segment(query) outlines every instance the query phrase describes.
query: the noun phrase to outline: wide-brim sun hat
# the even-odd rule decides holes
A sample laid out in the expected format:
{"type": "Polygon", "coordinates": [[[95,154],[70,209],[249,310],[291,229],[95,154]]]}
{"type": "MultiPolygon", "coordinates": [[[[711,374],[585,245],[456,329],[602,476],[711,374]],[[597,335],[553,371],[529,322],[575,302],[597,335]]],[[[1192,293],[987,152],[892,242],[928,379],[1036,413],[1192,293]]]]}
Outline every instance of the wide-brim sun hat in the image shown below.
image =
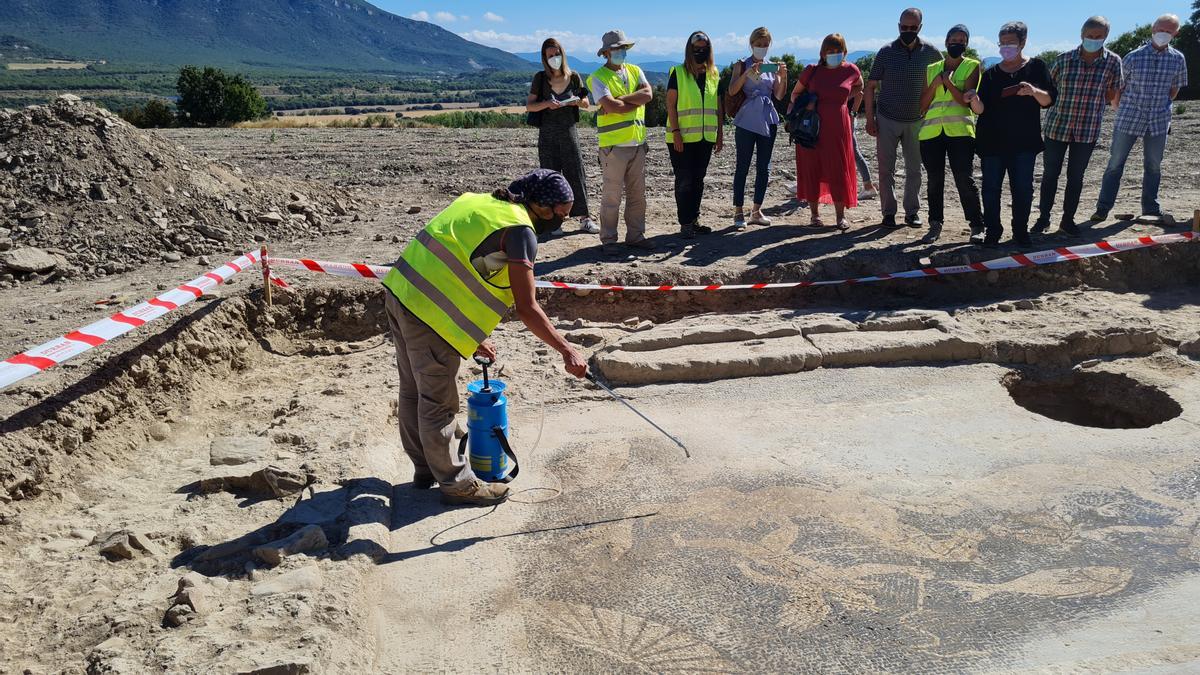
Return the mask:
{"type": "Polygon", "coordinates": [[[603,56],[604,51],[613,49],[622,48],[628,49],[633,47],[635,43],[627,39],[622,30],[613,30],[605,33],[602,38],[602,46],[597,52],[598,57],[603,56]]]}

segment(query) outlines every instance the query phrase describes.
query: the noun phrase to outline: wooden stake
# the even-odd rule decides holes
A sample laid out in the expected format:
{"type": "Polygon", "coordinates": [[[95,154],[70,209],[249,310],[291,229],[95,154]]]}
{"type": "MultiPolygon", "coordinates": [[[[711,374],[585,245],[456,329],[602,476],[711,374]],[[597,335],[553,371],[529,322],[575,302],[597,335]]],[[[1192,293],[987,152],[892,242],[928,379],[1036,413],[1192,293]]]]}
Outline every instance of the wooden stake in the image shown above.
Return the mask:
{"type": "Polygon", "coordinates": [[[1192,231],[1200,235],[1200,209],[1196,209],[1194,213],[1192,224],[1192,231]]]}
{"type": "Polygon", "coordinates": [[[260,248],[260,259],[263,272],[264,294],[265,303],[269,308],[272,304],[272,286],[270,268],[268,258],[268,250],[266,246],[260,248]]]}

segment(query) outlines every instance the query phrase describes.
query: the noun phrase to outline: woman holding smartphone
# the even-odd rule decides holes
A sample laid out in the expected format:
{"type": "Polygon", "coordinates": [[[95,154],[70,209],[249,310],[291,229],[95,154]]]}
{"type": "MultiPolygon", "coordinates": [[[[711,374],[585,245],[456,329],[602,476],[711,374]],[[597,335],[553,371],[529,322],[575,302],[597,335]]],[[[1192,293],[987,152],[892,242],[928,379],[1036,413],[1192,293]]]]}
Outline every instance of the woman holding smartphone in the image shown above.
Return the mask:
{"type": "Polygon", "coordinates": [[[733,202],[735,210],[734,226],[737,231],[745,229],[747,222],[744,215],[745,186],[751,162],[757,156],[752,211],[749,224],[768,226],[772,221],[762,213],[771,167],[771,161],[780,119],[774,102],[783,99],[787,85],[787,69],[785,64],[765,62],[773,38],[767,28],[759,27],[752,32],[749,39],[752,55],[733,64],[729,91],[743,93],[744,101],[734,117],[736,154],[733,202]]]}
{"type": "Polygon", "coordinates": [[[1032,246],[1028,231],[1028,223],[1033,201],[1036,156],[1044,150],[1041,128],[1041,110],[1055,105],[1057,90],[1042,59],[1024,57],[1023,51],[1027,37],[1027,25],[1019,21],[1005,24],[999,31],[999,49],[1002,61],[987,69],[981,78],[977,95],[970,92],[963,99],[979,116],[976,128],[976,150],[981,158],[982,174],[982,203],[985,228],[984,246],[998,245],[1003,229],[1000,221],[1001,199],[1004,176],[1008,175],[1012,199],[1012,223],[1013,245],[1024,250],[1032,246]]]}
{"type": "MultiPolygon", "coordinates": [[[[542,168],[560,172],[566,177],[574,193],[574,204],[569,216],[579,219],[581,232],[594,234],[599,232],[599,226],[591,219],[588,207],[585,172],[576,129],[580,116],[579,111],[588,107],[588,93],[579,74],[570,69],[565,52],[557,39],[549,38],[542,43],[541,54],[543,70],[535,73],[525,109],[531,113],[538,113],[540,118],[538,142],[539,163],[542,168]]],[[[551,234],[565,234],[561,227],[551,234]]]]}

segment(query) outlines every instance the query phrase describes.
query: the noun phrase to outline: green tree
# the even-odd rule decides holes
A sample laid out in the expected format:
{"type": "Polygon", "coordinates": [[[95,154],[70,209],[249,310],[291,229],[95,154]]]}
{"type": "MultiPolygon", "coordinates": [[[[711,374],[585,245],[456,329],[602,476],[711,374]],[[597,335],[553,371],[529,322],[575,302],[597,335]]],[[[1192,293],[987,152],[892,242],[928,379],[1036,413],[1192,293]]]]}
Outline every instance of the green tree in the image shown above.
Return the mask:
{"type": "Polygon", "coordinates": [[[982,62],[983,60],[979,53],[975,48],[971,47],[967,47],[964,53],[964,57],[973,59],[982,62]]]}
{"type": "Polygon", "coordinates": [[[1037,54],[1035,58],[1040,59],[1048,65],[1052,63],[1062,52],[1058,50],[1050,49],[1037,54]]]}
{"type": "Polygon", "coordinates": [[[202,70],[194,66],[186,66],[180,70],[176,86],[179,94],[180,122],[192,126],[227,126],[239,122],[261,118],[267,113],[266,101],[242,75],[230,76],[218,68],[206,67],[202,70]]]}
{"type": "Polygon", "coordinates": [[[646,105],[645,118],[645,123],[647,127],[665,127],[667,124],[666,97],[666,91],[665,87],[659,86],[653,87],[653,99],[646,105]]]}
{"type": "Polygon", "coordinates": [[[875,60],[875,54],[869,54],[862,57],[855,61],[855,64],[862,73],[865,80],[868,76],[875,60]]]}
{"type": "Polygon", "coordinates": [[[1149,39],[1151,34],[1151,24],[1145,24],[1122,34],[1108,42],[1107,47],[1120,56],[1123,57],[1130,52],[1146,43],[1149,39]]]}
{"type": "Polygon", "coordinates": [[[152,99],[145,104],[143,111],[143,128],[168,128],[174,126],[175,122],[175,116],[170,106],[164,101],[160,99],[152,99]]]}
{"type": "Polygon", "coordinates": [[[1174,42],[1176,48],[1184,54],[1188,68],[1190,84],[1180,94],[1180,98],[1193,99],[1200,98],[1200,0],[1194,0],[1192,7],[1194,11],[1187,22],[1182,26],[1179,34],[1174,42]]]}

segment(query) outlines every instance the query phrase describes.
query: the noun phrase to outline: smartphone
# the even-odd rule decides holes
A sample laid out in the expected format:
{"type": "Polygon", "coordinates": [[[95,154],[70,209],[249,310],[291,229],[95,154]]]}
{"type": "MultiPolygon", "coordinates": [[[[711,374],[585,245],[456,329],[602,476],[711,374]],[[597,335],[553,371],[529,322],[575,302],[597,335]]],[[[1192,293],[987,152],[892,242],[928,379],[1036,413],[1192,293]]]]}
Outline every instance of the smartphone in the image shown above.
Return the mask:
{"type": "Polygon", "coordinates": [[[568,105],[572,103],[576,102],[580,100],[578,96],[573,95],[569,98],[565,99],[559,101],[560,104],[564,105],[568,105]]]}
{"type": "Polygon", "coordinates": [[[1015,95],[1019,92],[1021,88],[1021,84],[1017,84],[1004,88],[1001,93],[1003,99],[1015,95]]]}
{"type": "Polygon", "coordinates": [[[760,73],[774,73],[778,71],[779,65],[778,63],[763,63],[760,67],[760,73]]]}

